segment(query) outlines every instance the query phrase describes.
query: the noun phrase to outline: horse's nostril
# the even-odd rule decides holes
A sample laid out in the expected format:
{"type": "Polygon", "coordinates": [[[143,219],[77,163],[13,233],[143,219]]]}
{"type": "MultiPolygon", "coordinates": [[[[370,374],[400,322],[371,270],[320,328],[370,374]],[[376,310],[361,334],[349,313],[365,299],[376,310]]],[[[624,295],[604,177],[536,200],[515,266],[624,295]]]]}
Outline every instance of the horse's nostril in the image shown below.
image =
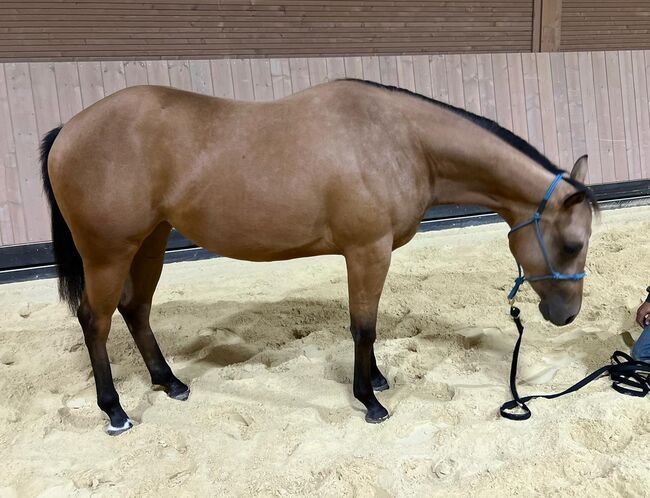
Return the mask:
{"type": "Polygon", "coordinates": [[[572,323],[576,317],[576,315],[573,315],[568,318],[567,319],[565,323],[565,325],[572,323]]]}

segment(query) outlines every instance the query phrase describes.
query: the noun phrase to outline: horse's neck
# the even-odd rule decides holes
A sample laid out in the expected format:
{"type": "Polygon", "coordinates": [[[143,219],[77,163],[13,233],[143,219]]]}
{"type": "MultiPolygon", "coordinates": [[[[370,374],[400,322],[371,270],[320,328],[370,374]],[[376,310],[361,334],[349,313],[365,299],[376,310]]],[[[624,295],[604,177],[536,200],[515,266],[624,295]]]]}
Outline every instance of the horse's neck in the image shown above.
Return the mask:
{"type": "Polygon", "coordinates": [[[539,204],[554,175],[523,153],[505,142],[497,136],[462,117],[445,113],[442,118],[445,123],[438,119],[433,123],[429,122],[424,128],[429,130],[421,140],[427,150],[428,160],[434,181],[432,197],[432,204],[459,204],[480,205],[497,212],[511,225],[525,219],[539,204]]]}

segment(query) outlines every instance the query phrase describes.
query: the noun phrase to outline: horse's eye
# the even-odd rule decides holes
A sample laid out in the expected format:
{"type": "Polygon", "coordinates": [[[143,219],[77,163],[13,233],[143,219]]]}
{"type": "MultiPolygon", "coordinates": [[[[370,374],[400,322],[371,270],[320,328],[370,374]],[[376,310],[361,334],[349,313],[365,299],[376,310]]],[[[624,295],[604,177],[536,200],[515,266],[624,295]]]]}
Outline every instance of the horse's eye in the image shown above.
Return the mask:
{"type": "Polygon", "coordinates": [[[565,243],[563,247],[563,250],[567,255],[574,256],[580,253],[583,248],[584,244],[581,242],[578,242],[574,243],[565,243]]]}

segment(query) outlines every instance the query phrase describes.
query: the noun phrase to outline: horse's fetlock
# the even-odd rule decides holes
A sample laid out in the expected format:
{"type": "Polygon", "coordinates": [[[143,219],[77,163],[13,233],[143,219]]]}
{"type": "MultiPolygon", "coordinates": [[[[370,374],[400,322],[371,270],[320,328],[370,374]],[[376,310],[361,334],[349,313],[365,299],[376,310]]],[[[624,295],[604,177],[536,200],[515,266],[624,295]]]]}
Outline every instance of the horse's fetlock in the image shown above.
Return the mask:
{"type": "Polygon", "coordinates": [[[116,392],[114,393],[103,393],[97,396],[97,404],[100,409],[105,412],[110,413],[116,406],[119,406],[119,397],[116,392]]]}
{"type": "Polygon", "coordinates": [[[152,384],[157,385],[166,386],[171,383],[174,378],[173,374],[171,370],[168,365],[164,365],[163,367],[159,367],[155,369],[150,371],[151,379],[152,384]]]}

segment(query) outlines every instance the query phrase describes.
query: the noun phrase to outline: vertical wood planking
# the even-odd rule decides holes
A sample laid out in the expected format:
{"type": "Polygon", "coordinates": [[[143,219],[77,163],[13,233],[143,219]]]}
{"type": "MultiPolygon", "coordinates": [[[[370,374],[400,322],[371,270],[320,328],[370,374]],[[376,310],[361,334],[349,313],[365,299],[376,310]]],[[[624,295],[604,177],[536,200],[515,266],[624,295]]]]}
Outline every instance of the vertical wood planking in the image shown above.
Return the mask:
{"type": "Polygon", "coordinates": [[[298,92],[307,88],[310,86],[310,80],[308,64],[308,59],[304,58],[290,58],[291,78],[293,92],[298,92]]]}
{"type": "Polygon", "coordinates": [[[526,116],[528,127],[528,141],[540,151],[544,151],[544,139],[542,123],[542,118],[540,106],[539,87],[536,59],[534,54],[530,53],[521,54],[525,96],[526,108],[526,116]]]}
{"type": "Polygon", "coordinates": [[[104,88],[101,65],[99,62],[77,62],[82,102],[83,107],[85,108],[100,100],[104,97],[104,88]]]}
{"type": "Polygon", "coordinates": [[[171,85],[169,76],[169,72],[168,68],[167,61],[161,60],[155,61],[147,61],[146,64],[147,76],[149,84],[154,85],[167,86],[171,85]]]}
{"type": "Polygon", "coordinates": [[[523,72],[521,54],[507,54],[508,74],[513,126],[513,132],[525,140],[528,140],[528,124],[526,114],[526,96],[523,76],[523,72]]]}
{"type": "Polygon", "coordinates": [[[270,66],[273,88],[274,98],[279,99],[291,95],[293,92],[291,85],[291,75],[289,61],[286,57],[279,59],[270,59],[270,66]]]}
{"type": "Polygon", "coordinates": [[[598,134],[601,164],[602,181],[607,182],[611,182],[615,181],[614,157],[613,149],[611,121],[609,102],[609,94],[607,86],[607,75],[605,57],[604,52],[593,52],[591,55],[592,63],[598,127],[598,134]]]}
{"type": "Polygon", "coordinates": [[[363,72],[362,57],[344,57],[345,74],[346,78],[363,79],[363,72]]]}
{"type": "Polygon", "coordinates": [[[11,224],[11,216],[9,210],[8,195],[6,181],[5,170],[8,166],[9,159],[7,151],[9,150],[8,141],[8,133],[12,128],[8,114],[8,110],[4,110],[8,104],[6,94],[4,75],[4,66],[0,62],[0,130],[3,130],[0,134],[0,246],[13,243],[13,236],[11,224]]]}
{"type": "Polygon", "coordinates": [[[219,59],[210,61],[213,89],[213,93],[215,97],[234,99],[234,92],[232,75],[230,63],[228,59],[219,59]]]}
{"type": "Polygon", "coordinates": [[[612,131],[612,147],[614,158],[614,177],[616,181],[621,181],[627,179],[628,173],[625,127],[623,112],[623,104],[619,61],[618,52],[607,52],[605,56],[607,79],[608,98],[609,102],[612,131]]]}
{"type": "Polygon", "coordinates": [[[253,84],[254,96],[256,101],[271,101],[274,99],[272,79],[269,60],[267,59],[253,59],[251,62],[251,71],[253,84]]]}
{"type": "Polygon", "coordinates": [[[585,140],[587,151],[589,155],[589,179],[591,183],[601,183],[603,179],[599,135],[597,109],[594,84],[593,66],[592,62],[591,53],[585,52],[578,53],[578,58],[580,77],[580,84],[582,99],[585,133],[585,140]]]}
{"type": "Polygon", "coordinates": [[[329,81],[333,81],[339,79],[345,79],[345,63],[343,57],[326,57],[327,69],[327,76],[329,81]]]}
{"type": "Polygon", "coordinates": [[[475,54],[462,54],[461,59],[464,99],[464,105],[465,109],[479,115],[481,114],[480,97],[479,91],[477,61],[475,54]]]}
{"type": "Polygon", "coordinates": [[[479,91],[480,114],[488,118],[497,121],[496,104],[492,60],[490,54],[477,54],[478,81],[479,91]]]}
{"type": "Polygon", "coordinates": [[[461,58],[459,55],[444,55],[448,88],[448,102],[452,105],[464,108],[465,104],[461,58]]]}
{"type": "MultiPolygon", "coordinates": [[[[566,78],[568,109],[571,134],[572,152],[571,162],[572,162],[587,153],[587,147],[585,139],[585,127],[583,111],[582,95],[580,81],[580,70],[577,52],[567,52],[562,55],[564,55],[564,66],[566,78]]],[[[590,175],[589,171],[592,167],[592,160],[590,157],[587,178],[589,181],[590,175]]]]}
{"type": "Polygon", "coordinates": [[[5,64],[0,63],[0,127],[3,131],[0,135],[0,166],[2,170],[0,174],[0,233],[3,245],[18,243],[26,239],[26,231],[25,222],[22,211],[19,176],[18,172],[12,123],[9,106],[7,83],[5,76],[5,64]]]}
{"type": "Polygon", "coordinates": [[[501,126],[513,131],[513,127],[512,112],[510,98],[510,89],[508,75],[508,66],[506,54],[494,54],[491,56],[493,69],[494,81],[495,101],[497,121],[501,126]]]}
{"type": "MultiPolygon", "coordinates": [[[[34,101],[34,108],[36,123],[37,143],[46,133],[62,124],[59,111],[56,81],[53,63],[29,63],[29,69],[32,86],[31,90],[34,101]]],[[[42,217],[38,219],[39,229],[38,240],[43,241],[51,239],[50,218],[44,194],[39,191],[38,203],[39,201],[41,209],[39,213],[42,217]]],[[[35,174],[34,180],[40,187],[40,165],[36,155],[35,159],[36,164],[30,164],[30,175],[35,174]]],[[[30,225],[32,221],[28,219],[26,224],[30,225]]]]}
{"type": "Polygon", "coordinates": [[[14,139],[20,186],[20,196],[22,203],[22,209],[26,230],[26,240],[18,240],[18,242],[35,242],[47,240],[50,236],[49,231],[49,218],[41,185],[38,155],[39,136],[37,128],[29,67],[29,63],[9,63],[4,66],[7,80],[7,92],[14,139]]]}
{"type": "Polygon", "coordinates": [[[619,64],[622,100],[625,141],[625,148],[627,156],[627,174],[625,179],[641,179],[640,155],[638,125],[637,121],[633,67],[632,62],[632,56],[630,51],[623,51],[619,53],[619,64]]]}
{"type": "Polygon", "coordinates": [[[558,51],[560,47],[562,8],[562,0],[543,0],[541,7],[540,26],[539,33],[540,41],[539,48],[540,52],[551,52],[558,51]]]}
{"type": "MultiPolygon", "coordinates": [[[[645,105],[646,107],[650,106],[650,50],[643,50],[643,61],[645,73],[646,85],[646,89],[648,100],[645,101],[645,105]]],[[[642,168],[645,172],[644,178],[650,178],[650,164],[647,163],[642,166],[642,168]]],[[[642,91],[640,89],[640,94],[642,91]]]]}
{"type": "Polygon", "coordinates": [[[58,98],[60,119],[63,123],[67,122],[75,115],[83,109],[80,84],[78,71],[76,63],[59,62],[54,63],[55,69],[55,75],[58,98]]]}
{"type": "Polygon", "coordinates": [[[549,54],[547,53],[536,54],[540,106],[544,147],[544,154],[555,164],[559,164],[559,159],[557,137],[557,128],[554,104],[553,86],[549,54]]]}
{"type": "Polygon", "coordinates": [[[126,86],[146,85],[150,82],[148,82],[147,68],[145,62],[141,61],[128,61],[124,63],[124,70],[125,74],[126,86]]]}
{"type": "Polygon", "coordinates": [[[174,60],[172,61],[168,61],[168,68],[170,83],[172,87],[190,91],[192,90],[192,85],[189,64],[189,62],[185,60],[174,60]]]}
{"type": "Polygon", "coordinates": [[[379,62],[379,58],[376,56],[368,56],[362,58],[363,79],[376,82],[381,82],[380,66],[379,62]]]}
{"type": "Polygon", "coordinates": [[[116,92],[126,87],[126,82],[123,62],[119,61],[105,61],[101,63],[103,76],[104,88],[104,92],[106,96],[116,92]]]}
{"type": "Polygon", "coordinates": [[[415,91],[415,78],[413,64],[413,58],[409,55],[405,55],[401,56],[397,56],[396,59],[397,68],[398,86],[406,89],[410,91],[415,91]]]}
{"type": "Polygon", "coordinates": [[[202,94],[212,96],[214,93],[210,63],[208,60],[191,60],[189,63],[189,68],[192,91],[202,94]]]}
{"type": "Polygon", "coordinates": [[[532,46],[531,48],[532,52],[539,52],[541,47],[541,38],[542,16],[542,4],[544,0],[533,0],[533,23],[532,42],[532,46]]]}
{"type": "Polygon", "coordinates": [[[556,127],[557,133],[558,159],[560,168],[569,170],[574,164],[571,126],[566,73],[565,67],[564,54],[560,53],[552,53],[550,57],[551,75],[556,127]]]}
{"type": "Polygon", "coordinates": [[[54,64],[50,62],[43,63],[30,63],[29,68],[31,77],[34,106],[38,134],[39,138],[52,129],[58,126],[62,123],[59,113],[57,90],[54,69],[54,64]]]}
{"type": "Polygon", "coordinates": [[[309,76],[310,85],[314,86],[328,81],[327,66],[327,62],[325,58],[311,58],[308,60],[309,76]]]}
{"type": "Polygon", "coordinates": [[[635,95],[635,103],[639,140],[640,172],[641,178],[650,178],[650,112],[648,105],[650,94],[648,91],[644,52],[635,50],[632,54],[632,60],[635,95]]]}
{"type": "Polygon", "coordinates": [[[446,59],[444,55],[434,55],[430,57],[430,64],[429,62],[432,85],[433,98],[449,104],[449,89],[447,76],[446,59]]]}
{"type": "Polygon", "coordinates": [[[395,56],[379,56],[379,63],[380,71],[381,83],[386,85],[397,86],[399,85],[397,70],[397,61],[395,56]]]}
{"type": "Polygon", "coordinates": [[[249,59],[233,59],[230,61],[232,73],[235,98],[239,100],[250,101],[254,101],[255,99],[252,80],[251,68],[249,59]]]}
{"type": "Polygon", "coordinates": [[[429,59],[428,55],[413,55],[413,65],[415,84],[415,91],[428,97],[433,97],[433,92],[431,78],[429,59]]]}

